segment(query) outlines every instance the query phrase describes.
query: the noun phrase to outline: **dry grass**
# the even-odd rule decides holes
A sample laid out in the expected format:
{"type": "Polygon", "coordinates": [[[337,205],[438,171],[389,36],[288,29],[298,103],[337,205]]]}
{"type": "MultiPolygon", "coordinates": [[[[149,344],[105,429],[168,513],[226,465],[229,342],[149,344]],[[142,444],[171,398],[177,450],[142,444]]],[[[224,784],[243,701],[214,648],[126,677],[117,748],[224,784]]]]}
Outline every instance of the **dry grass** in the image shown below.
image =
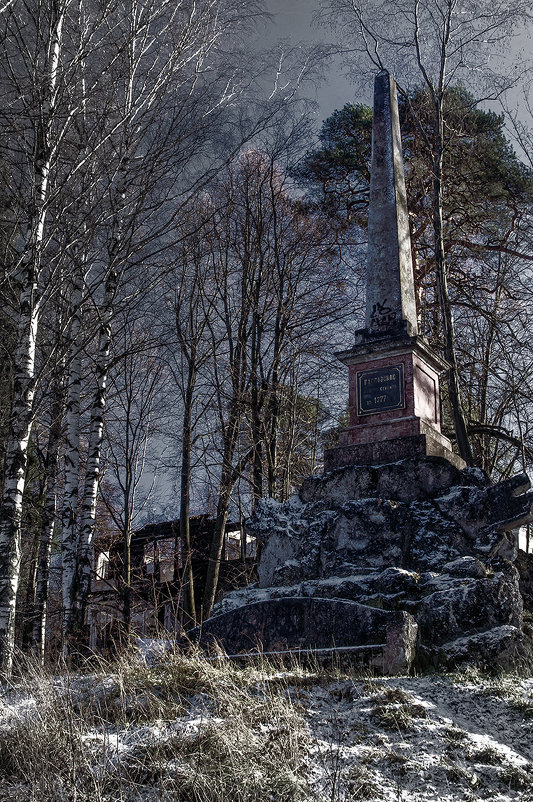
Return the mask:
{"type": "Polygon", "coordinates": [[[386,729],[401,731],[407,731],[413,728],[416,719],[425,718],[427,714],[426,708],[415,701],[413,696],[400,688],[392,687],[387,687],[378,695],[371,697],[372,704],[371,715],[378,724],[386,729]]]}
{"type": "Polygon", "coordinates": [[[308,798],[305,765],[309,742],[302,719],[291,703],[286,689],[280,681],[271,686],[256,668],[242,669],[223,659],[213,663],[199,656],[168,655],[160,665],[148,668],[131,659],[122,659],[112,665],[101,664],[90,674],[51,677],[37,670],[27,671],[24,678],[6,689],[7,714],[0,726],[0,802],[21,800],[95,802],[126,800],[168,800],[198,802],[278,800],[282,802],[297,802],[308,798]]]}
{"type": "Polygon", "coordinates": [[[350,800],[361,800],[374,799],[380,795],[380,789],[372,773],[364,767],[360,766],[355,766],[350,771],[346,780],[346,788],[348,792],[350,800]]]}
{"type": "Polygon", "coordinates": [[[499,771],[499,778],[503,785],[513,791],[533,791],[533,777],[531,773],[515,765],[508,764],[499,771]]]}

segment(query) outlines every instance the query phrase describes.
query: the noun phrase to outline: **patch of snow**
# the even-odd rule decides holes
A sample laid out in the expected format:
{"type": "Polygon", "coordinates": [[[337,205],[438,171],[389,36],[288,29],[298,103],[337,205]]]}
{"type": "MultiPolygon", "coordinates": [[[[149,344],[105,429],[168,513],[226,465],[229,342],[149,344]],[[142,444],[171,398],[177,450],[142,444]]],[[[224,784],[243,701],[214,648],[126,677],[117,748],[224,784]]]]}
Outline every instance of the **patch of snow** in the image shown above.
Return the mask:
{"type": "Polygon", "coordinates": [[[458,502],[463,502],[465,495],[465,488],[460,486],[456,486],[451,488],[451,489],[447,494],[440,496],[436,499],[436,503],[443,502],[447,504],[452,504],[458,502]]]}
{"type": "Polygon", "coordinates": [[[166,652],[173,648],[174,642],[169,639],[156,638],[138,637],[137,640],[137,647],[139,655],[146,664],[150,665],[162,658],[166,652]]]}

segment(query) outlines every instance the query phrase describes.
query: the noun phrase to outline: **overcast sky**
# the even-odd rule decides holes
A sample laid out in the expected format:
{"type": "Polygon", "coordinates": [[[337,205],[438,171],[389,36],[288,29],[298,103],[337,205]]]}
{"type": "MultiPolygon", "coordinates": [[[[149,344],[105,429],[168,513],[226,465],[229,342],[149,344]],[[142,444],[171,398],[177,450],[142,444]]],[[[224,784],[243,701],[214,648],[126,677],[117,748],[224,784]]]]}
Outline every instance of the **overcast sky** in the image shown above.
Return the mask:
{"type": "MultiPolygon", "coordinates": [[[[313,23],[313,17],[319,4],[318,0],[267,0],[268,11],[274,15],[272,23],[268,28],[268,43],[274,43],[280,39],[289,39],[295,43],[301,41],[313,42],[334,41],[330,31],[313,23]]],[[[370,102],[372,93],[370,88],[367,98],[355,97],[353,85],[343,75],[339,63],[329,68],[325,81],[315,90],[309,86],[309,95],[319,103],[318,119],[325,119],[336,109],[342,108],[344,104],[355,100],[360,101],[370,102]]]]}
{"type": "MultiPolygon", "coordinates": [[[[263,44],[273,44],[278,40],[284,38],[291,39],[295,43],[301,41],[316,42],[333,41],[333,36],[329,30],[313,23],[313,17],[321,0],[266,0],[267,9],[274,17],[263,40],[263,44]]],[[[315,90],[310,86],[307,94],[317,100],[319,107],[317,115],[319,122],[325,119],[336,109],[341,109],[346,102],[364,102],[370,105],[372,101],[372,86],[370,81],[367,96],[356,95],[355,86],[343,75],[342,66],[338,62],[328,70],[325,81],[315,90]]],[[[532,54],[532,35],[530,29],[513,38],[508,53],[518,69],[520,65],[531,64],[532,54]]],[[[529,126],[532,122],[524,106],[522,91],[518,86],[511,91],[508,98],[511,105],[518,109],[518,113],[529,126]]],[[[481,105],[501,113],[501,106],[496,102],[481,105]]],[[[530,95],[530,102],[533,103],[533,84],[529,87],[530,95]]]]}

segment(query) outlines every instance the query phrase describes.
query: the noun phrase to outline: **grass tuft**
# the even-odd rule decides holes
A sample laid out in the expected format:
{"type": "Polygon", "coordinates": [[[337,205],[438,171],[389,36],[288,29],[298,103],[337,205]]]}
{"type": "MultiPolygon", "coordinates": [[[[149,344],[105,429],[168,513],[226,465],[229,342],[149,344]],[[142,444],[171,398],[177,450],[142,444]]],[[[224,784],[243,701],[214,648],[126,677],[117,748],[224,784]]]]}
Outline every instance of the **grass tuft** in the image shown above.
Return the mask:
{"type": "Polygon", "coordinates": [[[512,764],[508,764],[500,770],[498,776],[503,785],[514,791],[533,791],[533,776],[528,772],[518,766],[512,764]]]}
{"type": "Polygon", "coordinates": [[[346,788],[349,800],[364,800],[376,798],[380,793],[380,788],[376,781],[372,772],[362,766],[354,766],[350,771],[346,780],[346,788]]]}
{"type": "Polygon", "coordinates": [[[371,715],[381,726],[387,729],[401,731],[407,731],[413,728],[416,719],[427,717],[427,712],[424,706],[416,702],[413,696],[400,688],[387,687],[377,696],[371,697],[372,702],[371,715]]]}
{"type": "Polygon", "coordinates": [[[470,750],[465,753],[468,760],[474,763],[490,766],[494,766],[501,765],[504,759],[502,755],[497,750],[489,746],[487,746],[482,748],[470,750]]]}

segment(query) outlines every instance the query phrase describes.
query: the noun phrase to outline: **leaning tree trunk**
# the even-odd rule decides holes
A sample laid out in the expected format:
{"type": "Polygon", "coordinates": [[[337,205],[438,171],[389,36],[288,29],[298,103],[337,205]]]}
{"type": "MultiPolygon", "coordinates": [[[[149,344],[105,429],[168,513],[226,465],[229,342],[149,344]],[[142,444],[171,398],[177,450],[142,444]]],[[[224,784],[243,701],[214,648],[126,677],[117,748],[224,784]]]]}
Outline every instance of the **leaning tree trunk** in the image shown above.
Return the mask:
{"type": "Polygon", "coordinates": [[[203,621],[210,617],[215,601],[225,538],[226,523],[228,518],[232,487],[228,472],[223,469],[223,473],[218,501],[214,535],[211,543],[201,615],[203,621]]]}
{"type": "Polygon", "coordinates": [[[237,438],[240,416],[234,406],[224,433],[224,439],[223,462],[214,534],[211,542],[202,607],[202,621],[210,616],[215,601],[225,537],[225,533],[232,492],[235,482],[235,472],[232,464],[237,438]]]}
{"type": "Polygon", "coordinates": [[[459,453],[468,465],[472,466],[475,462],[468,434],[466,421],[461,401],[456,353],[454,323],[447,283],[446,262],[443,235],[442,202],[443,131],[441,121],[433,168],[433,218],[437,285],[442,319],[444,342],[444,355],[450,366],[448,374],[449,394],[459,453]]]}

